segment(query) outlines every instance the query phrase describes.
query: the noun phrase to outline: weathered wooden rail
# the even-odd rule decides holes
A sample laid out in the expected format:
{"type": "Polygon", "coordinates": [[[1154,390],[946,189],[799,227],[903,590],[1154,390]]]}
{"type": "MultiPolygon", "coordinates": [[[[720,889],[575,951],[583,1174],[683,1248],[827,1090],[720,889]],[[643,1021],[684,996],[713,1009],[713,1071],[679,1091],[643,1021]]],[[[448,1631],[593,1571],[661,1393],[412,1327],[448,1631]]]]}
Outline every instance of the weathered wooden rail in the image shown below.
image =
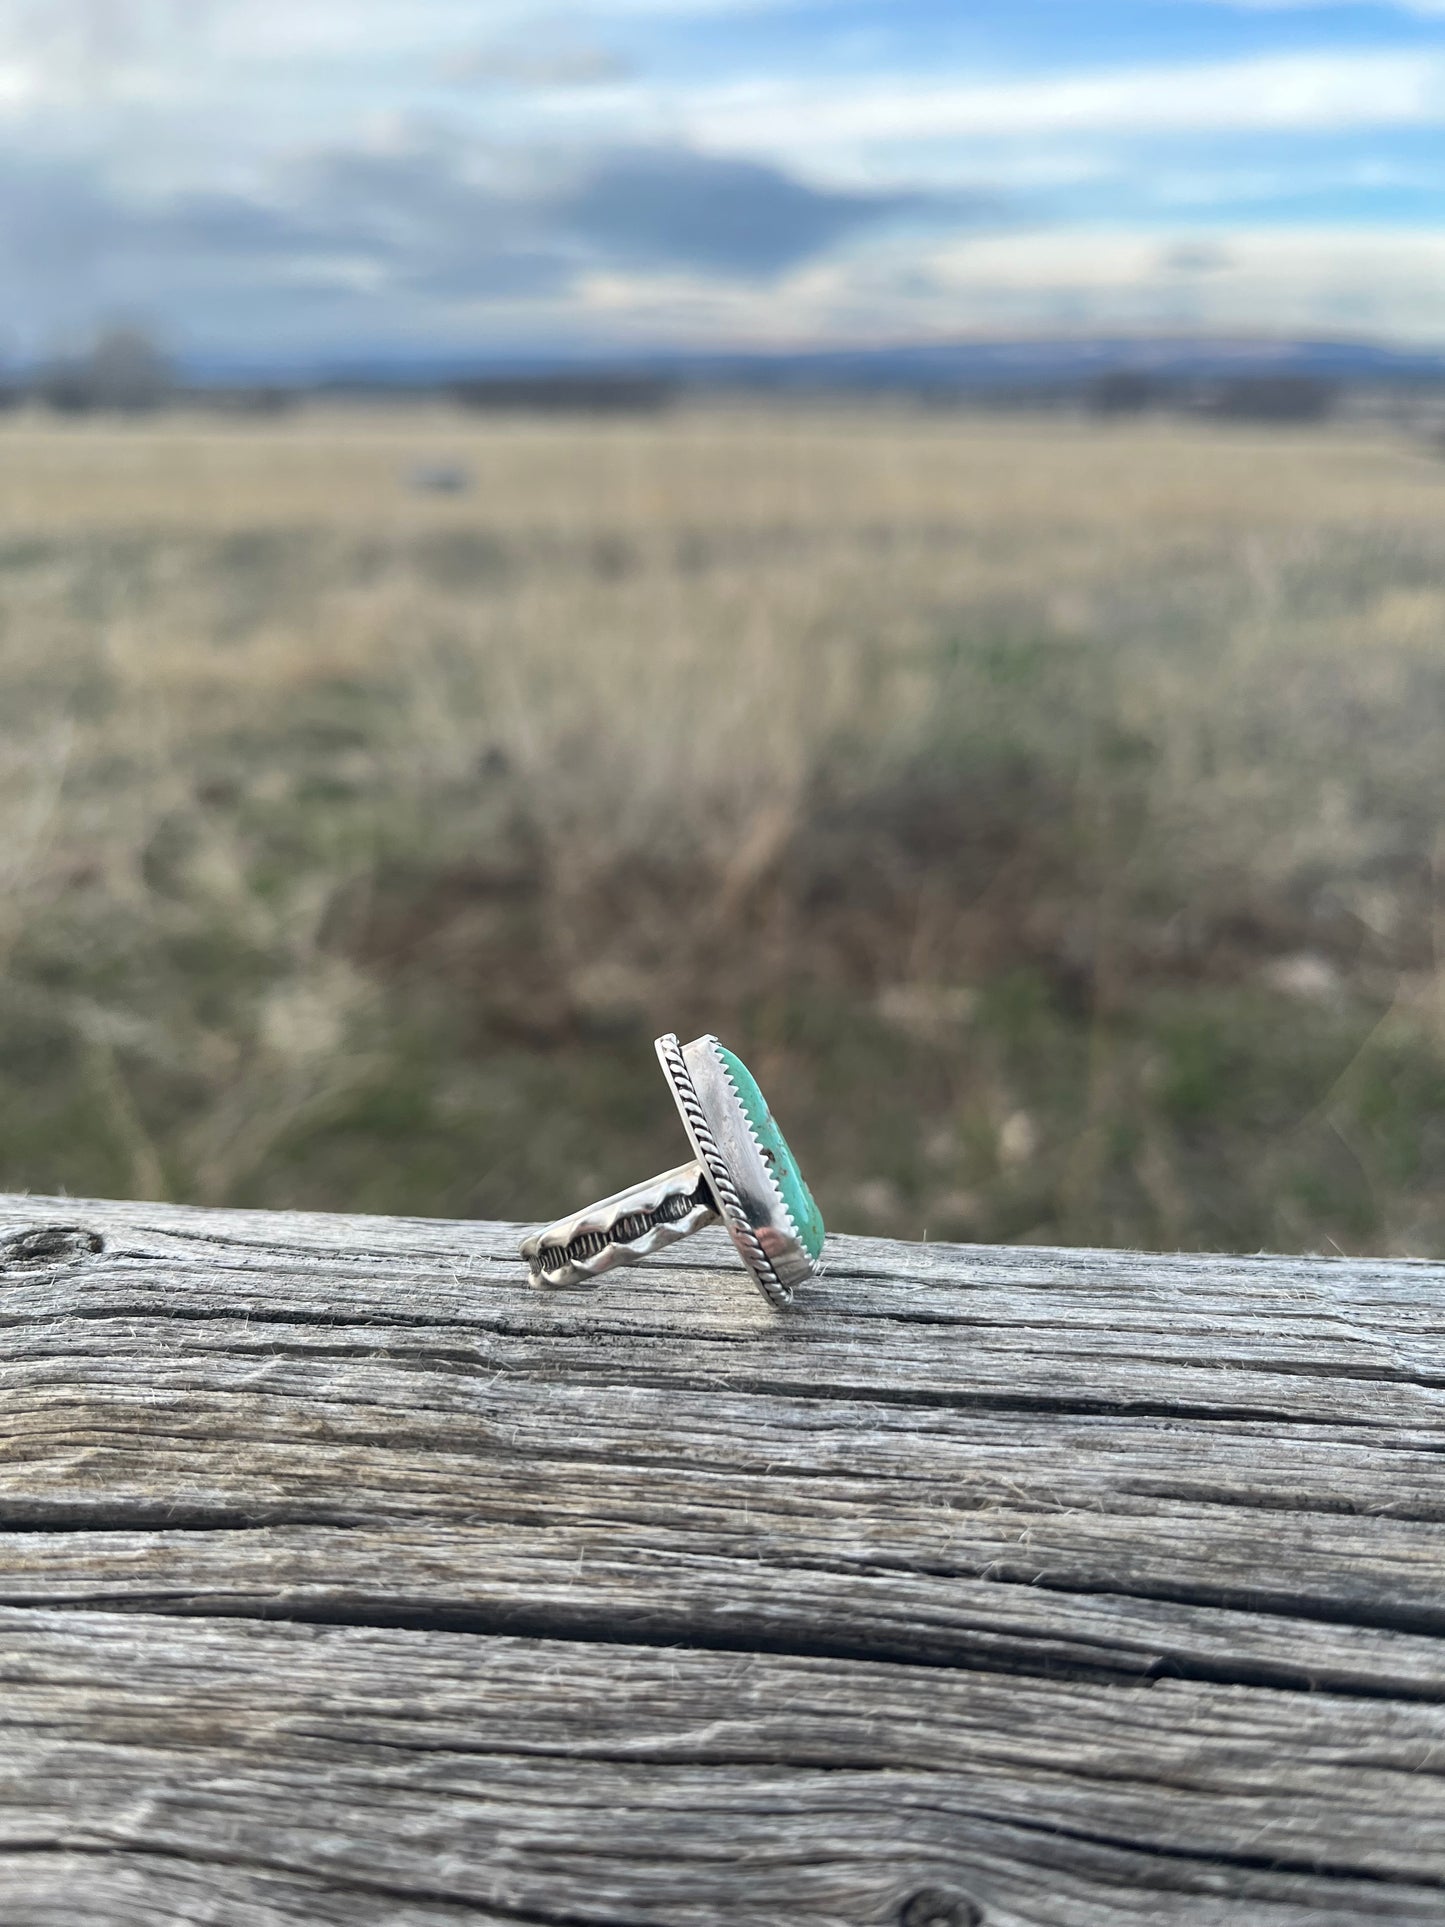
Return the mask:
{"type": "Polygon", "coordinates": [[[525,1283],[513,1228],[8,1199],[0,1204],[0,1912],[4,1927],[450,1927],[470,1923],[1125,1927],[1146,1922],[1285,1927],[1445,1919],[1445,1267],[1399,1263],[1159,1258],[834,1241],[829,1272],[792,1315],[771,1313],[710,1234],[587,1295],[542,1296],[525,1283]]]}

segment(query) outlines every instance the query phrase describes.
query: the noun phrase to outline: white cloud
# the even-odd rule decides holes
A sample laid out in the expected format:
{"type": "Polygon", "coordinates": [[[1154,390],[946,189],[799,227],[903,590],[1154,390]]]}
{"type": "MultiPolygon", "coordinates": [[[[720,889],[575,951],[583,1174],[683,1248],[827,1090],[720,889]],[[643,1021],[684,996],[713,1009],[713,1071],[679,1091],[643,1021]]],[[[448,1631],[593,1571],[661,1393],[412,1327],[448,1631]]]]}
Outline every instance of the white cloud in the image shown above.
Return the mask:
{"type": "MultiPolygon", "coordinates": [[[[1103,140],[1255,132],[1290,134],[1445,125],[1445,48],[1290,53],[1227,61],[999,77],[877,72],[847,79],[799,72],[728,83],[631,80],[605,39],[591,44],[590,87],[556,53],[567,48],[528,0],[308,0],[0,0],[0,114],[39,151],[98,151],[122,116],[131,118],[107,150],[128,168],[144,150],[152,170],[192,180],[201,155],[216,156],[230,174],[255,156],[325,139],[350,140],[385,117],[485,115],[488,139],[566,145],[661,139],[785,162],[792,168],[865,184],[994,180],[1044,188],[1111,172],[1112,163],[1057,166],[1103,140]],[[440,82],[488,43],[531,83],[472,99],[440,82]]],[[[716,10],[718,0],[613,0],[593,16],[617,21],[627,13],[716,10]]]]}
{"type": "Polygon", "coordinates": [[[1247,229],[1211,237],[1216,250],[1208,275],[1180,272],[1178,247],[1161,246],[1158,237],[1122,232],[989,236],[942,250],[933,264],[944,298],[993,319],[995,325],[1046,326],[1051,317],[1075,325],[1361,333],[1445,343],[1445,234],[1433,231],[1398,233],[1353,229],[1317,231],[1247,229]]]}
{"type": "Polygon", "coordinates": [[[1267,167],[1233,167],[1224,165],[1178,168],[1165,165],[1150,170],[1147,198],[1152,207],[1232,208],[1238,218],[1247,204],[1308,196],[1319,197],[1339,192],[1393,190],[1417,193],[1445,193],[1445,164],[1435,169],[1395,165],[1387,162],[1350,160],[1267,167]]]}
{"type": "Polygon", "coordinates": [[[689,275],[595,275],[584,297],[596,323],[616,339],[654,340],[662,333],[679,340],[765,345],[1081,331],[1195,331],[1375,335],[1445,346],[1445,234],[1429,231],[1389,234],[1353,229],[1308,233],[1257,229],[1212,238],[1206,273],[1181,245],[1127,230],[989,235],[919,253],[878,250],[865,258],[826,260],[801,268],[761,301],[736,287],[711,286],[689,275]]]}
{"type": "MultiPolygon", "coordinates": [[[[1333,6],[1359,6],[1363,0],[1211,0],[1213,4],[1235,11],[1264,12],[1297,11],[1318,11],[1333,6]]],[[[1382,10],[1415,17],[1445,17],[1445,0],[1373,0],[1373,4],[1382,10]]]]}
{"type": "Polygon", "coordinates": [[[694,133],[714,143],[772,151],[1045,135],[1335,131],[1386,126],[1425,126],[1445,123],[1445,52],[1414,52],[1284,55],[1237,61],[1022,80],[935,82],[891,75],[853,86],[760,82],[697,93],[686,104],[694,133]]]}
{"type": "MultiPolygon", "coordinates": [[[[820,73],[804,64],[745,83],[629,78],[607,32],[645,14],[744,14],[776,0],[617,0],[572,10],[573,41],[550,37],[530,0],[0,0],[0,107],[12,171],[35,175],[26,247],[11,246],[12,302],[44,317],[111,293],[136,309],[147,300],[179,344],[246,340],[344,346],[351,338],[483,342],[525,325],[540,339],[843,340],[959,331],[1170,326],[1375,331],[1445,342],[1445,235],[1260,229],[1238,206],[1294,187],[1429,186],[1430,168],[1376,159],[1331,167],[1320,133],[1445,126],[1445,46],[1278,54],[1225,61],[1089,70],[1083,32],[1061,46],[1057,71],[990,78],[976,71],[820,73]],[[979,184],[1025,199],[1092,185],[1092,205],[1109,210],[1111,185],[1125,176],[1153,209],[1139,225],[942,236],[979,184]],[[1181,271],[1190,225],[1233,201],[1237,223],[1208,273],[1181,271]],[[298,156],[351,156],[355,188],[322,200],[298,156]],[[447,61],[478,47],[475,91],[439,86],[447,61]],[[1266,162],[1232,136],[1277,134],[1266,162]],[[637,152],[663,151],[664,171],[637,170],[637,152]],[[563,176],[592,183],[561,207],[563,176]]],[[[1445,16],[1445,0],[1411,0],[1414,13],[1445,16]]],[[[1263,10],[1292,0],[1218,0],[1263,10]]]]}

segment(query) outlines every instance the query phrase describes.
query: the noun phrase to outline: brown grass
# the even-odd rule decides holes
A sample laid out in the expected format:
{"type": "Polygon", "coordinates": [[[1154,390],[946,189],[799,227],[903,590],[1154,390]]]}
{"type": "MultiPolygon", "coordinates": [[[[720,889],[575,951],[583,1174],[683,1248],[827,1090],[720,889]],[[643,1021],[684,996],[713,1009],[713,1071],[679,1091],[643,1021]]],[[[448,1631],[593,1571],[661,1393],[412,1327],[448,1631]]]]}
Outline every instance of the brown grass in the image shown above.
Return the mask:
{"type": "Polygon", "coordinates": [[[1186,1244],[1445,1249],[1445,995],[1438,957],[1441,700],[1445,700],[1445,467],[1384,437],[973,421],[908,414],[687,413],[656,423],[569,424],[317,411],[282,424],[8,425],[0,432],[0,799],[9,833],[0,856],[0,1184],[532,1218],[674,1161],[680,1148],[646,1044],[655,1029],[717,1027],[757,1062],[837,1223],[906,1233],[1186,1244]],[[407,485],[418,463],[465,465],[471,492],[432,497],[407,485]]]}

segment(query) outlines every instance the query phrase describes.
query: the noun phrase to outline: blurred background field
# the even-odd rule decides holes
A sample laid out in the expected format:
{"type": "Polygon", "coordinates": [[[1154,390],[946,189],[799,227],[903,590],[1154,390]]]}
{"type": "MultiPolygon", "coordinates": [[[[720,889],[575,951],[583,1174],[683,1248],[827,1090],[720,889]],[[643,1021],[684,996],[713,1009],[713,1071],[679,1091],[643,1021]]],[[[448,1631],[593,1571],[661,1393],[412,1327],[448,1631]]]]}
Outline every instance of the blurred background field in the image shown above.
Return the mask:
{"type": "Polygon", "coordinates": [[[849,408],[698,406],[615,420],[319,405],[293,418],[9,416],[0,442],[0,1189],[527,1219],[550,1216],[677,1161],[684,1148],[649,1046],[656,1031],[716,1029],[743,1052],[772,1096],[835,1228],[921,1237],[1445,1254],[1445,950],[1440,723],[1445,707],[1445,461],[1378,423],[1287,427],[943,413],[883,401],[849,408]]]}

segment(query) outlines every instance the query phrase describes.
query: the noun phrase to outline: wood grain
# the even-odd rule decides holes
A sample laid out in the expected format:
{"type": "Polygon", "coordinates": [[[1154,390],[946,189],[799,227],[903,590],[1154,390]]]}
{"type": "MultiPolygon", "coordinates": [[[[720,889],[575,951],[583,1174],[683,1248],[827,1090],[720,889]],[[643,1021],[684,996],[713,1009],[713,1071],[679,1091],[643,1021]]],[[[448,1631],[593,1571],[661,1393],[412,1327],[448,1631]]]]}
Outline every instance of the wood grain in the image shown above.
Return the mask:
{"type": "Polygon", "coordinates": [[[1045,1924],[1445,1922],[1445,1267],[831,1242],[829,1271],[788,1315],[767,1308],[710,1232],[589,1294],[537,1294],[515,1256],[519,1228],[0,1199],[0,1919],[6,1927],[448,1922],[1045,1924]]]}

